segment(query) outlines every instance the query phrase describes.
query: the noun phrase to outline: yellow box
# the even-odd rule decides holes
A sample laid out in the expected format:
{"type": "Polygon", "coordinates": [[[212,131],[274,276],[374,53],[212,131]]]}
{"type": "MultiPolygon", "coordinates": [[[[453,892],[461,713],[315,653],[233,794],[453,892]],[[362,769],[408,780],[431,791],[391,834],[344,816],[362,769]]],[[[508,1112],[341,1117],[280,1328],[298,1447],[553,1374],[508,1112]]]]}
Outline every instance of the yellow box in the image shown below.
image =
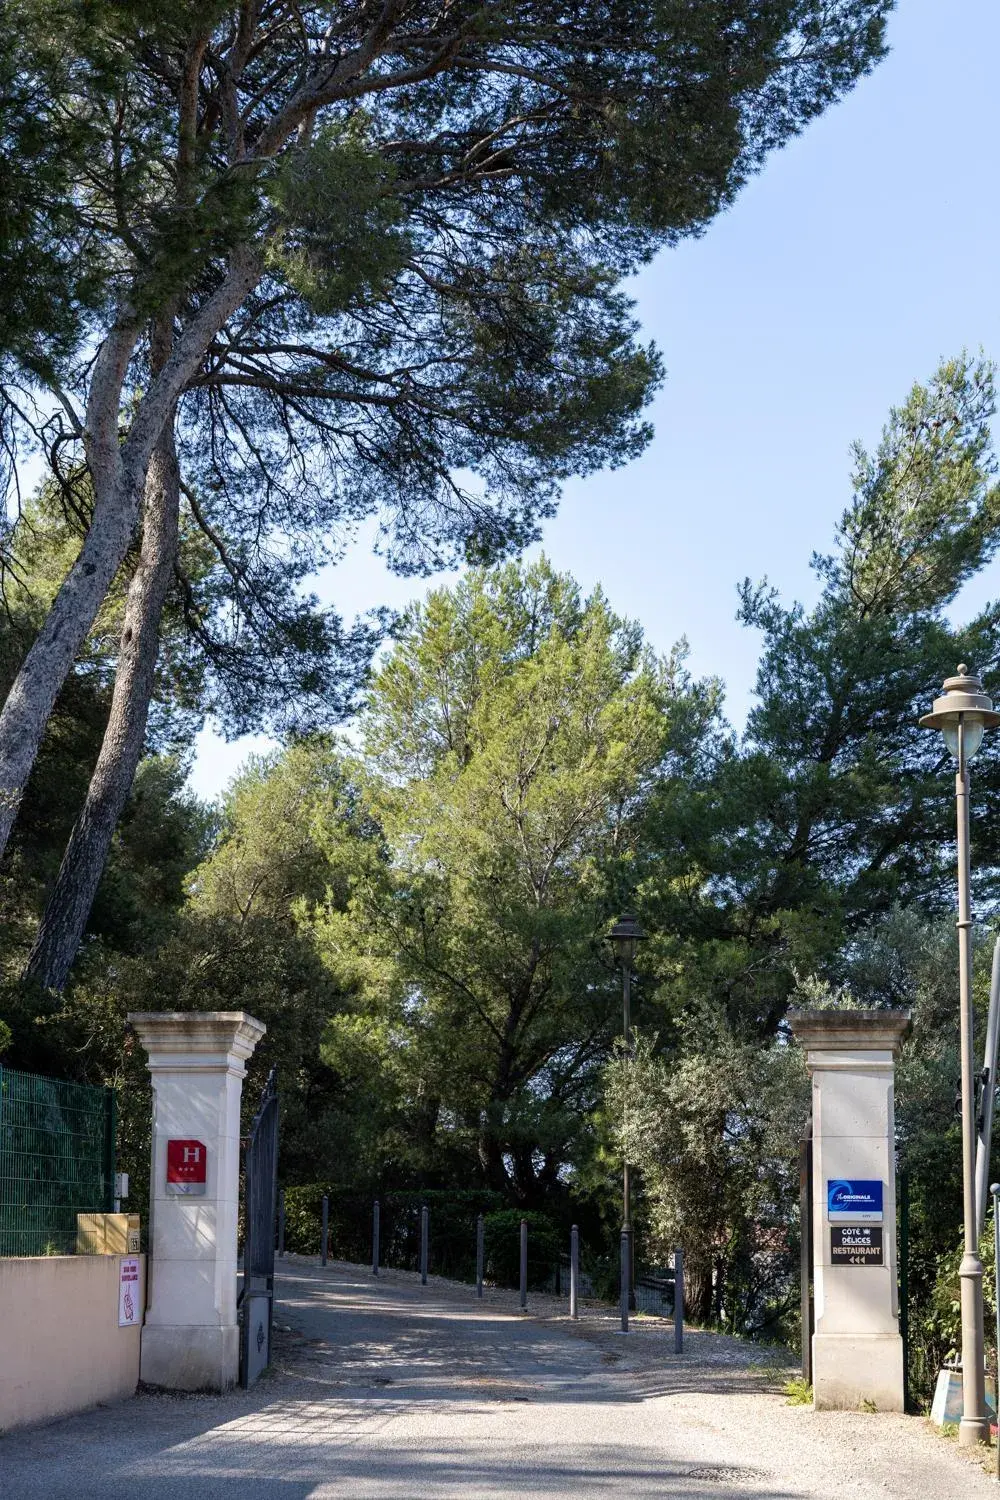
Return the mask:
{"type": "Polygon", "coordinates": [[[123,1255],[138,1254],[140,1250],[140,1216],[136,1214],[97,1213],[99,1214],[77,1214],[77,1237],[76,1254],[81,1255],[123,1255]]]}

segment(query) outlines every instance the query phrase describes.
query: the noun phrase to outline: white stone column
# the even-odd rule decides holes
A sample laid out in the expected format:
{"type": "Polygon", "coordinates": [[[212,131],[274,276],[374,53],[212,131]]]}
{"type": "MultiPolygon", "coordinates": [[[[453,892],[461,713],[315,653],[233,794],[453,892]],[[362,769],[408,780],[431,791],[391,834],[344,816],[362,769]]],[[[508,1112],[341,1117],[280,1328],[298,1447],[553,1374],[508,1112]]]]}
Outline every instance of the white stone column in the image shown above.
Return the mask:
{"type": "Polygon", "coordinates": [[[789,1020],[794,1037],[805,1049],[812,1087],[813,1195],[815,1330],[812,1345],[814,1404],[815,1408],[856,1408],[869,1401],[880,1411],[902,1411],[904,1391],[903,1354],[898,1318],[894,1112],[894,1062],[911,1022],[910,1011],[849,1011],[819,1010],[791,1012],[789,1020]],[[846,1186],[865,1182],[881,1185],[882,1213],[877,1217],[871,1206],[844,1210],[865,1195],[846,1186]],[[878,1240],[881,1231],[882,1263],[877,1265],[877,1246],[859,1247],[852,1263],[852,1251],[841,1244],[835,1257],[832,1240],[878,1240]],[[830,1217],[831,1186],[842,1212],[830,1217]]]}
{"type": "MultiPolygon", "coordinates": [[[[237,1313],[237,1228],[240,1156],[240,1103],[245,1064],[266,1028],[244,1012],[131,1013],[128,1018],[147,1053],[153,1088],[148,1294],[141,1348],[141,1379],[153,1385],[180,1390],[226,1390],[237,1380],[239,1360],[237,1313]],[[204,1181],[167,1182],[169,1141],[197,1143],[205,1148],[204,1181]]],[[[201,1155],[190,1145],[174,1155],[191,1159],[192,1178],[201,1171],[201,1155]]]]}

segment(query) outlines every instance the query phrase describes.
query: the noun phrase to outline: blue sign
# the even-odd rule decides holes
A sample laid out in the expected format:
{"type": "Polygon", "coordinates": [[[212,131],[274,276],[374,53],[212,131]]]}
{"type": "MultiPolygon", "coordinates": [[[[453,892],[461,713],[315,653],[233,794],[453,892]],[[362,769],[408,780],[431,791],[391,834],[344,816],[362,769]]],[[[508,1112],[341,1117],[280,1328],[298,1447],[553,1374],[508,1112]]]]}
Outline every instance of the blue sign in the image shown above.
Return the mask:
{"type": "Polygon", "coordinates": [[[827,1184],[828,1218],[832,1221],[851,1221],[858,1223],[882,1221],[883,1215],[883,1183],[879,1180],[858,1180],[830,1179],[827,1184]]]}

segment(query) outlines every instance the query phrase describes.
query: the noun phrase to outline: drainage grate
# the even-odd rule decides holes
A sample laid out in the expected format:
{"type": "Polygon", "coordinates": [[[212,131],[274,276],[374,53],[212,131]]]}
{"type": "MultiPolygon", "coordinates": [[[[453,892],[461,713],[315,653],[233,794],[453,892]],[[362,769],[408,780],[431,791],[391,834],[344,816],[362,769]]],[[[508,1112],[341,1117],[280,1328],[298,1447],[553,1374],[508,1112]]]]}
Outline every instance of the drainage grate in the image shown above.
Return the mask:
{"type": "Polygon", "coordinates": [[[720,1482],[728,1482],[761,1479],[767,1477],[761,1470],[745,1467],[704,1465],[686,1471],[685,1477],[689,1479],[720,1482]]]}

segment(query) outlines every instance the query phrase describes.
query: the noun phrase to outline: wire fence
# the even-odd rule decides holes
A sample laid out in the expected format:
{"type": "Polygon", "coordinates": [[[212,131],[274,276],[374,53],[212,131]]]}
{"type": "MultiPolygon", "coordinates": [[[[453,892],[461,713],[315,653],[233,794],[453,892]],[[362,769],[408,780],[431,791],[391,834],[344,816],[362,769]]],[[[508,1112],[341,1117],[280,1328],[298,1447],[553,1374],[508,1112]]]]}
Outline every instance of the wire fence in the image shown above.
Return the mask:
{"type": "Polygon", "coordinates": [[[110,1089],[63,1081],[0,1067],[0,1257],[37,1256],[74,1253],[76,1242],[76,1214],[113,1210],[116,1117],[114,1092],[110,1089]]]}

